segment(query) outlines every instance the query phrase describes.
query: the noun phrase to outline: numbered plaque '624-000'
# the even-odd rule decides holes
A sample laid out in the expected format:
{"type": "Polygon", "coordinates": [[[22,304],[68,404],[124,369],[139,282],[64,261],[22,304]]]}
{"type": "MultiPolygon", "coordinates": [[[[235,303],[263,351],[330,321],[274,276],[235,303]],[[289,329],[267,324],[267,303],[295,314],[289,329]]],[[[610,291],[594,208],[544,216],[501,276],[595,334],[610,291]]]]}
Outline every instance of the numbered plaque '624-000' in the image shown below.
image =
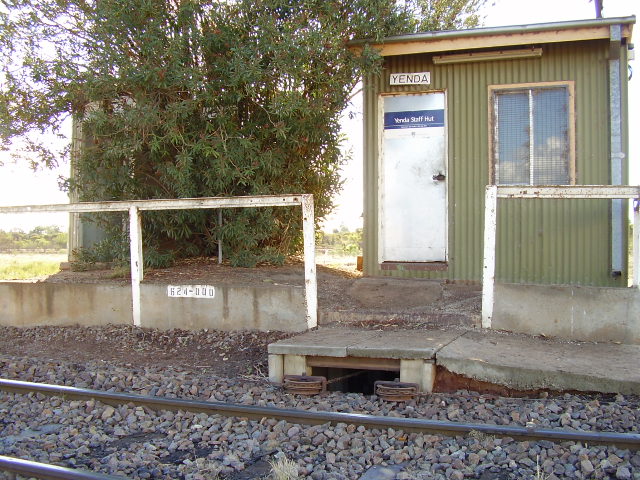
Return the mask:
{"type": "Polygon", "coordinates": [[[208,285],[169,285],[167,288],[167,293],[168,297],[176,297],[199,298],[215,298],[215,287],[208,285]]]}

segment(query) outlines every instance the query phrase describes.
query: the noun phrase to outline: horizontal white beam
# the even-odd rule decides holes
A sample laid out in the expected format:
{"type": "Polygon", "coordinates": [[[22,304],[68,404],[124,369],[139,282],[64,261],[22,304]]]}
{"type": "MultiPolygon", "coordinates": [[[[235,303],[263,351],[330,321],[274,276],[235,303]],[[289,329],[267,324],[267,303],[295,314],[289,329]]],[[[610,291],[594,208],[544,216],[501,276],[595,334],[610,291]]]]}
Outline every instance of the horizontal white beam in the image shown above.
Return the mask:
{"type": "Polygon", "coordinates": [[[309,194],[303,195],[274,195],[238,197],[212,197],[177,199],[141,200],[97,202],[85,202],[65,204],[37,205],[13,206],[0,207],[0,213],[64,212],[83,213],[113,211],[129,211],[130,207],[135,207],[139,210],[169,210],[192,209],[227,208],[282,206],[291,206],[302,205],[303,198],[309,194]]]}
{"type": "Polygon", "coordinates": [[[552,198],[563,199],[586,198],[614,199],[627,198],[640,198],[640,186],[617,186],[588,185],[558,186],[507,186],[501,185],[497,187],[497,194],[499,198],[552,198]]]}
{"type": "Polygon", "coordinates": [[[307,326],[313,329],[317,324],[317,284],[315,258],[315,244],[313,194],[291,194],[289,195],[274,195],[231,197],[210,197],[179,199],[138,200],[101,202],[86,202],[63,204],[13,206],[0,207],[0,214],[20,213],[53,212],[91,213],[100,212],[128,212],[130,223],[130,255],[132,287],[132,314],[134,325],[141,326],[140,282],[144,279],[143,265],[141,211],[165,210],[203,209],[260,207],[301,206],[303,213],[303,224],[305,271],[305,293],[307,326]]]}

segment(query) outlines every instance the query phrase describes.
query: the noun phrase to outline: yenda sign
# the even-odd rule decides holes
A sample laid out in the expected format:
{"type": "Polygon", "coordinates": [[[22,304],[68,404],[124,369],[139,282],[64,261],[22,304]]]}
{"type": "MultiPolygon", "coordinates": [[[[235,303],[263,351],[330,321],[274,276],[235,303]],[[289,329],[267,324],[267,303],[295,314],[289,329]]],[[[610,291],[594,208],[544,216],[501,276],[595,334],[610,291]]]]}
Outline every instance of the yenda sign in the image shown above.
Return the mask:
{"type": "Polygon", "coordinates": [[[414,73],[394,73],[390,74],[390,85],[430,85],[430,72],[418,72],[414,73]]]}
{"type": "Polygon", "coordinates": [[[387,130],[393,129],[416,128],[439,127],[444,127],[444,109],[437,110],[419,110],[415,111],[387,112],[384,115],[384,129],[387,130]]]}

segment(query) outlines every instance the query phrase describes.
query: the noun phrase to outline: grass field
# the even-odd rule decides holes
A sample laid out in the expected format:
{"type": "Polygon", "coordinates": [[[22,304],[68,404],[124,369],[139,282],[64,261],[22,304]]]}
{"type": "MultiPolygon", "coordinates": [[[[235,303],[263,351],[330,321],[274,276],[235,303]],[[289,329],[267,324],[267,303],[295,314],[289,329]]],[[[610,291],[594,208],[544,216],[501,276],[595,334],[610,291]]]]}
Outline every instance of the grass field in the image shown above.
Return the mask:
{"type": "Polygon", "coordinates": [[[0,255],[0,280],[18,280],[35,278],[53,274],[59,271],[60,262],[67,261],[67,253],[53,254],[24,253],[6,254],[0,254],[0,255]]]}

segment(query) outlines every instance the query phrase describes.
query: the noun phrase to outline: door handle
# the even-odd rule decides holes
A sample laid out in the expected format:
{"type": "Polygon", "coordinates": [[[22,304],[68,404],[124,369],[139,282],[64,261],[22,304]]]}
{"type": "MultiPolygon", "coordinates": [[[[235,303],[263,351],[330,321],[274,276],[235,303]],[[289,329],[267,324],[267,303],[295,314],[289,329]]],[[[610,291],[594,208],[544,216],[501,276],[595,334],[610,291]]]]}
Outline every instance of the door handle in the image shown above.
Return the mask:
{"type": "Polygon", "coordinates": [[[433,175],[432,178],[433,180],[440,181],[444,181],[446,178],[445,174],[439,173],[437,175],[433,175]]]}

